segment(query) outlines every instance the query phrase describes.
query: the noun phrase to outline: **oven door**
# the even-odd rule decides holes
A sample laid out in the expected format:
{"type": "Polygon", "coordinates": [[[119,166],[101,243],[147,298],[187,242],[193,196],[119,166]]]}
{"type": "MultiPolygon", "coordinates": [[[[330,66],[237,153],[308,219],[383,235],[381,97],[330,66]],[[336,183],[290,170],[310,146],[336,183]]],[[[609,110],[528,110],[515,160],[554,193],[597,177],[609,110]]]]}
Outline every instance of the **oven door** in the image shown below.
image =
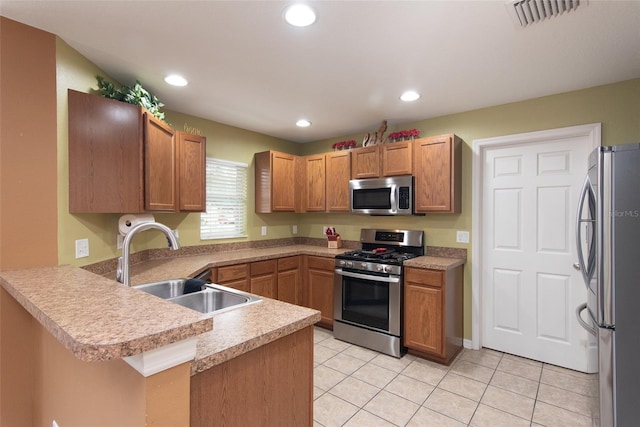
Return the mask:
{"type": "Polygon", "coordinates": [[[339,268],[335,270],[336,275],[334,299],[334,319],[338,321],[393,335],[400,336],[401,320],[401,276],[380,276],[343,270],[339,268]]]}

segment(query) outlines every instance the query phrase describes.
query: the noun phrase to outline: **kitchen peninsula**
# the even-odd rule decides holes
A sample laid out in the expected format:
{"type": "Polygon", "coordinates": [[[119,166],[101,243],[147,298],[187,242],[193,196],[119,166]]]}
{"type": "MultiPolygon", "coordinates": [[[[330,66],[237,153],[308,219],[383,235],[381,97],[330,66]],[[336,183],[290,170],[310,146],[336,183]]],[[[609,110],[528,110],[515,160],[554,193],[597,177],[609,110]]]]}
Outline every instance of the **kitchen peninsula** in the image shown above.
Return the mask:
{"type": "MultiPolygon", "coordinates": [[[[320,317],[317,311],[266,298],[258,303],[211,316],[205,316],[79,268],[61,266],[1,272],[0,282],[11,310],[26,311],[22,318],[33,317],[36,334],[48,336],[42,351],[48,353],[43,362],[43,379],[36,377],[36,392],[46,394],[57,390],[57,396],[47,395],[42,414],[34,414],[34,425],[50,425],[54,419],[60,425],[78,425],[93,420],[101,425],[199,425],[214,416],[224,418],[224,425],[237,425],[239,419],[251,425],[312,425],[313,369],[313,325],[320,317]],[[143,378],[121,361],[187,340],[196,336],[197,348],[194,360],[143,378]]],[[[219,254],[203,255],[152,261],[133,267],[132,284],[164,278],[168,267],[171,277],[188,277],[207,267],[225,263],[229,252],[219,254]]],[[[283,253],[282,247],[271,252],[283,253]]]]}

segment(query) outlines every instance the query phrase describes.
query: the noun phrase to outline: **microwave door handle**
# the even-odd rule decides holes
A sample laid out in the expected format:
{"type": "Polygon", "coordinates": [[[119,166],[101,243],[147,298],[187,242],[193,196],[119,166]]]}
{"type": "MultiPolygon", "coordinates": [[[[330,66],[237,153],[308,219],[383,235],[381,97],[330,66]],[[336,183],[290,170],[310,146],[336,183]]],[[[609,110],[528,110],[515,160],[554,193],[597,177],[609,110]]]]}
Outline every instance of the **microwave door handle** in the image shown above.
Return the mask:
{"type": "Polygon", "coordinates": [[[589,177],[587,176],[584,183],[579,197],[576,222],[576,243],[579,271],[580,269],[586,287],[588,288],[590,280],[589,280],[583,254],[581,242],[582,240],[582,228],[581,226],[583,222],[591,222],[583,220],[582,215],[585,200],[587,199],[590,184],[589,181],[589,177]]]}
{"type": "Polygon", "coordinates": [[[342,276],[361,279],[364,280],[376,281],[390,283],[400,283],[400,278],[395,276],[389,277],[382,277],[363,274],[358,273],[348,272],[338,268],[339,269],[335,269],[335,273],[342,276]]]}

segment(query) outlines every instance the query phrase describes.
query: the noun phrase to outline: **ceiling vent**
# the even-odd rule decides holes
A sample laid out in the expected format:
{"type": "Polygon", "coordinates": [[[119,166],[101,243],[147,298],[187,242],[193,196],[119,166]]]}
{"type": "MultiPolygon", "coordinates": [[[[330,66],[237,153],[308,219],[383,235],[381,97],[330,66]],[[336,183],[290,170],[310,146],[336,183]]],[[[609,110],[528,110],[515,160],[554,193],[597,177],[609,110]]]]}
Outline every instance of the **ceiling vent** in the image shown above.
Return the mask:
{"type": "Polygon", "coordinates": [[[588,0],[509,0],[506,4],[508,10],[515,24],[522,27],[538,22],[548,18],[560,15],[566,12],[570,12],[577,9],[580,6],[584,7],[588,4],[588,0]]]}

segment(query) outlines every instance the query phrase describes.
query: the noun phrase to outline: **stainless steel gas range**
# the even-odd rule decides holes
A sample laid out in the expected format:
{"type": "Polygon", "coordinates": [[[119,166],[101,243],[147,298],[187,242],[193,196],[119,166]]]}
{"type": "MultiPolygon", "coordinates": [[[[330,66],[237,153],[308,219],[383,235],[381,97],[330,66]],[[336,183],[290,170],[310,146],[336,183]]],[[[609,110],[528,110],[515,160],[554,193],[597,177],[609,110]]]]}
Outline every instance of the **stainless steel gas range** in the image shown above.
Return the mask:
{"type": "Polygon", "coordinates": [[[360,237],[363,249],[349,252],[336,256],[335,263],[334,336],[338,339],[365,347],[396,357],[401,357],[405,351],[402,345],[403,311],[403,262],[414,257],[424,255],[424,232],[420,230],[390,230],[362,229],[360,237]]]}

